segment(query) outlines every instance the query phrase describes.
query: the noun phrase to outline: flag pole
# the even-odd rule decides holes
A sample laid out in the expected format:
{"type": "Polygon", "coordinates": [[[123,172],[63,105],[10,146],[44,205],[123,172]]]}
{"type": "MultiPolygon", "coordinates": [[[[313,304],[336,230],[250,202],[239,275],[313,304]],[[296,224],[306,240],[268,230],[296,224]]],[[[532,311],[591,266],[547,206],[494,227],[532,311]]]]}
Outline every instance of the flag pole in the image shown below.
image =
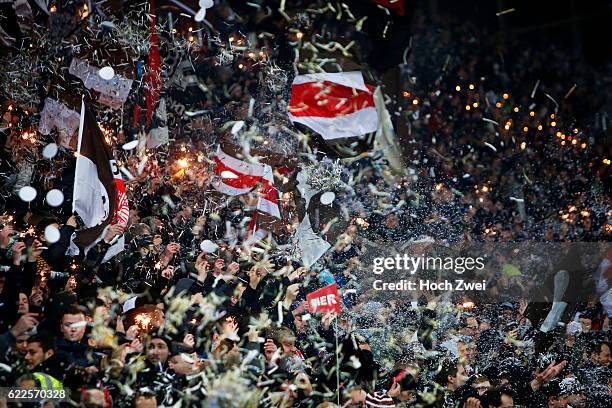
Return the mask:
{"type": "Polygon", "coordinates": [[[335,343],[336,366],[336,370],[337,390],[337,404],[339,408],[340,406],[340,376],[339,374],[340,370],[338,352],[338,336],[337,321],[337,317],[334,321],[335,343]]]}
{"type": "MultiPolygon", "coordinates": [[[[78,180],[78,173],[79,171],[78,160],[81,153],[82,138],[84,130],[84,119],[85,113],[84,96],[83,94],[82,98],[79,128],[76,155],[77,164],[75,167],[75,180],[78,180]]],[[[74,183],[73,189],[72,206],[72,213],[74,214],[76,210],[75,192],[78,183],[74,183]]]]}

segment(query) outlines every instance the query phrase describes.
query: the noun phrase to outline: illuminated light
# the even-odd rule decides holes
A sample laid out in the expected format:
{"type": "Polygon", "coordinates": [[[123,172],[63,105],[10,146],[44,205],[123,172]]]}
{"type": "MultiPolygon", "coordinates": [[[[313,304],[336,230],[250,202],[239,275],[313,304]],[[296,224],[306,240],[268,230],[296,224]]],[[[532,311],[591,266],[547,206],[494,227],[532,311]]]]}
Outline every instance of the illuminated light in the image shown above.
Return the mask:
{"type": "Polygon", "coordinates": [[[532,117],[536,116],[535,115],[535,112],[534,111],[530,111],[529,115],[532,117]]]}
{"type": "Polygon", "coordinates": [[[495,106],[498,108],[501,108],[502,107],[502,103],[500,102],[496,102],[495,106]]]}
{"type": "Polygon", "coordinates": [[[577,139],[573,139],[572,142],[573,145],[576,145],[577,143],[577,139]]]}
{"type": "Polygon", "coordinates": [[[571,141],[573,139],[572,136],[568,136],[567,139],[569,141],[571,141]]]}
{"type": "Polygon", "coordinates": [[[610,165],[611,162],[610,159],[603,159],[603,163],[607,165],[610,165]]]}
{"type": "Polygon", "coordinates": [[[480,105],[479,104],[478,102],[474,102],[473,105],[474,108],[476,108],[480,105]]]}
{"type": "Polygon", "coordinates": [[[435,189],[436,191],[440,191],[443,187],[443,184],[441,183],[439,183],[435,185],[435,189]]]}
{"type": "Polygon", "coordinates": [[[590,212],[586,209],[584,210],[582,210],[580,214],[581,214],[582,217],[590,217],[590,212]]]}
{"type": "Polygon", "coordinates": [[[577,209],[575,205],[571,205],[568,207],[568,211],[571,212],[575,212],[577,209]]]}
{"type": "Polygon", "coordinates": [[[576,127],[574,130],[573,128],[573,133],[577,134],[579,131],[576,127]]]}
{"type": "Polygon", "coordinates": [[[190,32],[192,32],[193,28],[191,27],[189,27],[188,30],[190,32]]]}
{"type": "Polygon", "coordinates": [[[525,150],[526,146],[526,142],[522,142],[520,145],[521,150],[525,150]]]}
{"type": "Polygon", "coordinates": [[[552,119],[555,119],[555,114],[554,113],[550,115],[551,120],[552,119]]]}
{"type": "Polygon", "coordinates": [[[302,39],[304,35],[302,32],[297,32],[296,34],[296,38],[298,39],[302,39]]]}
{"type": "Polygon", "coordinates": [[[542,125],[538,125],[537,127],[538,131],[541,131],[543,129],[542,125]]]}
{"type": "Polygon", "coordinates": [[[519,112],[519,108],[518,107],[514,107],[513,111],[516,113],[517,112],[519,112]]]}
{"type": "Polygon", "coordinates": [[[260,57],[263,57],[264,56],[264,52],[262,51],[260,51],[259,54],[260,57]]]}
{"type": "Polygon", "coordinates": [[[403,93],[402,93],[404,97],[409,97],[410,95],[411,94],[407,91],[403,91],[403,93]]]}
{"type": "Polygon", "coordinates": [[[57,11],[57,7],[54,5],[52,5],[49,10],[49,11],[53,13],[57,11]]]}
{"type": "Polygon", "coordinates": [[[475,86],[473,84],[469,84],[469,89],[471,90],[475,89],[475,86]]]}
{"type": "Polygon", "coordinates": [[[586,143],[582,143],[581,146],[582,149],[584,149],[588,146],[587,145],[586,143]]]}
{"type": "Polygon", "coordinates": [[[238,65],[239,69],[243,69],[244,67],[244,66],[242,63],[238,65]]]}
{"type": "Polygon", "coordinates": [[[183,158],[176,161],[179,166],[180,167],[184,169],[188,167],[189,165],[189,161],[187,158],[183,158]]]}
{"type": "Polygon", "coordinates": [[[248,55],[249,57],[253,59],[255,58],[255,54],[254,52],[250,52],[248,55]]]}
{"type": "Polygon", "coordinates": [[[234,41],[234,37],[232,35],[231,37],[230,35],[229,40],[230,43],[234,41]]]}
{"type": "Polygon", "coordinates": [[[502,96],[504,100],[507,100],[509,98],[509,94],[506,93],[505,92],[502,96]]]}
{"type": "Polygon", "coordinates": [[[174,27],[171,31],[172,34],[176,34],[177,32],[177,31],[174,27]]]}
{"type": "Polygon", "coordinates": [[[505,130],[509,130],[510,128],[510,124],[507,124],[504,126],[505,130]]]}
{"type": "Polygon", "coordinates": [[[466,105],[465,108],[468,112],[471,108],[470,105],[466,105]]]}
{"type": "Polygon", "coordinates": [[[460,85],[457,85],[455,88],[455,89],[457,92],[461,91],[461,89],[460,85]]]}
{"type": "Polygon", "coordinates": [[[523,129],[524,132],[528,132],[528,130],[529,130],[527,126],[526,125],[523,129]]]}
{"type": "Polygon", "coordinates": [[[563,134],[559,137],[563,140],[565,140],[566,136],[563,134]]]}
{"type": "Polygon", "coordinates": [[[418,105],[419,102],[418,99],[413,99],[412,104],[414,105],[418,105]]]}
{"type": "Polygon", "coordinates": [[[561,137],[562,133],[559,131],[557,131],[556,134],[557,137],[561,137]]]}
{"type": "Polygon", "coordinates": [[[181,145],[180,149],[183,153],[184,152],[187,150],[185,146],[186,145],[181,145]]]}
{"type": "Polygon", "coordinates": [[[553,121],[550,123],[551,127],[555,127],[556,126],[556,122],[554,121],[553,121]]]}
{"type": "Polygon", "coordinates": [[[189,43],[190,42],[194,42],[195,41],[195,37],[192,35],[191,34],[188,38],[189,43]]]}
{"type": "Polygon", "coordinates": [[[483,192],[488,192],[489,190],[490,189],[486,186],[483,186],[482,189],[483,192]]]}
{"type": "Polygon", "coordinates": [[[481,196],[479,199],[479,203],[480,201],[481,203],[485,201],[484,200],[481,196]]]}
{"type": "Polygon", "coordinates": [[[562,147],[563,146],[567,143],[563,140],[562,142],[561,142],[562,147]]]}

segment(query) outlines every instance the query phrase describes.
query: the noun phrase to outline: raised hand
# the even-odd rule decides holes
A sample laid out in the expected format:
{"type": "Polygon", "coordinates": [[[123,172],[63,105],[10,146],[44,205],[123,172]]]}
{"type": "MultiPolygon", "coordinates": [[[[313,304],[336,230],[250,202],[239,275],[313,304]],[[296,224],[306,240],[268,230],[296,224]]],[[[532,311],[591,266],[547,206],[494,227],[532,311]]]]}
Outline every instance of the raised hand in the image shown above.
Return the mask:
{"type": "Polygon", "coordinates": [[[195,264],[195,268],[198,273],[198,280],[202,281],[205,280],[210,268],[210,264],[206,258],[206,253],[202,252],[198,257],[195,264]]]}
{"type": "Polygon", "coordinates": [[[336,312],[330,311],[325,314],[322,319],[322,323],[323,327],[326,331],[330,328],[332,322],[337,316],[336,312]]]}
{"type": "Polygon", "coordinates": [[[21,316],[17,321],[10,331],[13,336],[17,337],[37,326],[39,322],[36,318],[39,315],[36,313],[28,313],[21,316]]]}
{"type": "Polygon", "coordinates": [[[300,267],[291,273],[288,278],[289,278],[290,281],[293,282],[299,279],[307,272],[307,268],[303,267],[300,267]]]}
{"type": "Polygon", "coordinates": [[[175,270],[173,266],[168,266],[163,270],[161,272],[162,277],[163,277],[169,280],[174,276],[175,270]]]}
{"type": "Polygon", "coordinates": [[[481,402],[476,398],[472,397],[469,397],[465,403],[464,402],[463,408],[482,408],[481,402]]]}
{"type": "Polygon", "coordinates": [[[222,274],[224,266],[225,266],[225,261],[222,259],[220,258],[216,260],[214,264],[214,270],[213,272],[215,276],[222,274]]]}
{"type": "Polygon", "coordinates": [[[28,262],[35,262],[38,257],[42,254],[43,248],[43,244],[37,239],[35,239],[28,253],[28,262]]]}
{"type": "Polygon", "coordinates": [[[65,224],[69,226],[75,227],[76,229],[77,225],[77,220],[76,216],[72,215],[74,216],[69,217],[65,224]]]}
{"type": "Polygon", "coordinates": [[[264,355],[267,361],[272,363],[276,361],[280,356],[277,352],[278,348],[272,339],[266,339],[266,340],[263,347],[264,351],[264,355]]]}
{"type": "Polygon", "coordinates": [[[23,254],[23,253],[26,248],[26,244],[22,242],[17,242],[12,248],[12,255],[13,263],[16,267],[17,266],[21,265],[21,261],[23,254]]]}
{"type": "Polygon", "coordinates": [[[122,225],[118,224],[114,224],[109,227],[106,232],[104,238],[105,243],[109,243],[117,236],[122,235],[124,231],[124,227],[122,225]]]}
{"type": "Polygon", "coordinates": [[[285,298],[283,302],[286,308],[289,308],[296,298],[299,293],[299,284],[293,284],[288,286],[286,291],[285,298]]]}
{"type": "Polygon", "coordinates": [[[1,230],[0,231],[0,246],[1,248],[5,248],[7,247],[9,243],[11,238],[15,231],[12,225],[7,225],[1,230]]]}
{"type": "Polygon", "coordinates": [[[240,270],[240,267],[238,263],[236,262],[231,262],[227,269],[227,273],[233,276],[234,275],[240,270]]]}
{"type": "Polygon", "coordinates": [[[545,369],[541,371],[536,371],[536,377],[531,381],[530,385],[534,391],[539,389],[543,385],[547,383],[552,379],[559,375],[562,370],[564,369],[567,364],[565,360],[558,364],[556,364],[553,362],[545,369]]]}

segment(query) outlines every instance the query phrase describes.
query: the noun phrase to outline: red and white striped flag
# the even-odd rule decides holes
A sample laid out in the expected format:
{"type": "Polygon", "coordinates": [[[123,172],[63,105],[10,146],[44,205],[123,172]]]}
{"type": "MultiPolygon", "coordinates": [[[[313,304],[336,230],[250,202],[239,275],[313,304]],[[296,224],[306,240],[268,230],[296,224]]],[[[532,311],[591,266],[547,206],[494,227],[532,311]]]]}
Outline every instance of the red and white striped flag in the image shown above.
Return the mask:
{"type": "Polygon", "coordinates": [[[324,139],[329,140],[359,136],[376,131],[378,127],[378,117],[374,100],[373,87],[365,84],[362,73],[358,71],[349,72],[305,74],[296,76],[292,86],[292,94],[288,109],[288,115],[292,122],[300,123],[310,128],[321,135],[324,139]]]}
{"type": "Polygon", "coordinates": [[[247,237],[255,237],[260,239],[268,233],[264,230],[259,228],[258,216],[257,213],[265,214],[274,218],[280,220],[281,216],[278,201],[278,195],[274,185],[274,180],[272,167],[268,164],[254,163],[249,163],[234,157],[224,152],[220,146],[215,159],[216,164],[215,171],[216,176],[212,183],[213,187],[218,191],[225,194],[234,196],[248,193],[254,190],[256,186],[260,185],[259,194],[256,210],[249,224],[247,237]]]}

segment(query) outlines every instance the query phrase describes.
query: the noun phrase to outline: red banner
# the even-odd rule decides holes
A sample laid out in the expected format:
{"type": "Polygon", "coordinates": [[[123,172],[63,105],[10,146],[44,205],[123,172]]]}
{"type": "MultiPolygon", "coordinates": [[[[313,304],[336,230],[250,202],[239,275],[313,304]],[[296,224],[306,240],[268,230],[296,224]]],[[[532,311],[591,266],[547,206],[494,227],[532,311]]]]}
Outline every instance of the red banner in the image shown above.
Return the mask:
{"type": "Polygon", "coordinates": [[[396,13],[400,16],[404,16],[405,13],[404,0],[372,0],[375,2],[396,13]]]}
{"type": "Polygon", "coordinates": [[[335,283],[310,293],[306,296],[307,302],[307,308],[310,313],[325,313],[331,311],[335,311],[336,313],[340,313],[340,297],[335,283]]]}

